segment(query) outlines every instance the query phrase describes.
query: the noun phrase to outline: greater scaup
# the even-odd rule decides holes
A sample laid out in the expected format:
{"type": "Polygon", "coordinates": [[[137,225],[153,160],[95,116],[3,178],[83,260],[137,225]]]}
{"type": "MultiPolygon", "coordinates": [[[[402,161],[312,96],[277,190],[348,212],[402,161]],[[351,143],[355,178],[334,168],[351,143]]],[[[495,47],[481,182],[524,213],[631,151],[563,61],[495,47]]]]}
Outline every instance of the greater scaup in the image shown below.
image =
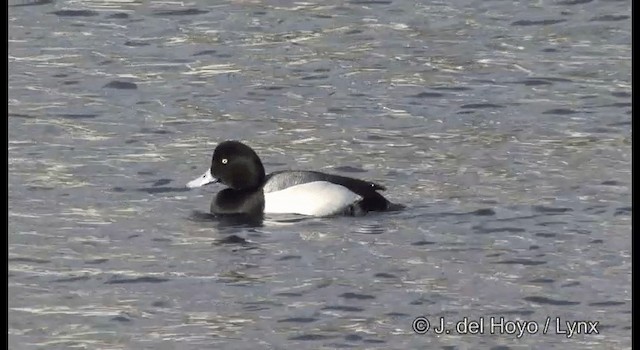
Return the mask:
{"type": "Polygon", "coordinates": [[[203,175],[186,184],[188,188],[200,187],[211,183],[220,182],[228,187],[218,193],[211,203],[210,210],[212,214],[299,214],[312,216],[349,215],[363,215],[370,211],[385,211],[402,209],[404,206],[390,202],[377,191],[386,189],[382,186],[372,182],[314,171],[279,171],[266,175],[264,167],[260,159],[253,149],[238,141],[226,141],[219,144],[214,150],[210,169],[203,175]]]}

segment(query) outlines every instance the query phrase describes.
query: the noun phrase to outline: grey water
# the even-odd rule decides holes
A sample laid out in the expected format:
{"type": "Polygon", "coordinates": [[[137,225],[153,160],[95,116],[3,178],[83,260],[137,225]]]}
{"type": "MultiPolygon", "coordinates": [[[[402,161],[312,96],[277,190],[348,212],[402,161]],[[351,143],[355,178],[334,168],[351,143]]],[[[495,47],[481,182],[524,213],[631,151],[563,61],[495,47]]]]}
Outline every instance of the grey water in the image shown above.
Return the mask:
{"type": "Polygon", "coordinates": [[[631,349],[631,2],[611,0],[473,1],[352,0],[348,1],[274,1],[9,0],[8,197],[9,204],[8,329],[9,349],[553,349],[631,349]],[[259,153],[268,171],[291,169],[318,170],[379,182],[390,200],[407,205],[405,211],[335,218],[267,217],[262,226],[222,225],[204,216],[220,185],[187,191],[184,184],[207,170],[214,145],[226,139],[244,140],[259,153]],[[526,334],[488,324],[502,317],[506,323],[528,325],[526,334]],[[421,316],[432,322],[429,331],[418,335],[412,327],[421,316]],[[570,335],[567,324],[596,325],[570,335]],[[442,317],[449,333],[434,333],[442,317]],[[485,322],[482,332],[464,325],[485,322]]]}

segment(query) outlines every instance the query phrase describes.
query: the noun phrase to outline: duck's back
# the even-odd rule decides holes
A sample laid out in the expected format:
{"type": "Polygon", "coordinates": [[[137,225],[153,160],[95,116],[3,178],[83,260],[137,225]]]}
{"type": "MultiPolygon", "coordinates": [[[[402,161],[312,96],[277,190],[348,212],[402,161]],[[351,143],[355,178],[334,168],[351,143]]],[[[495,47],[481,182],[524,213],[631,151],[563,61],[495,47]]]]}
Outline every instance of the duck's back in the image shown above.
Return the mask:
{"type": "Polygon", "coordinates": [[[287,171],[276,171],[267,176],[265,182],[263,189],[265,193],[279,191],[297,185],[319,181],[324,181],[343,186],[360,196],[365,197],[379,190],[385,190],[385,187],[375,183],[362,180],[314,171],[287,171]]]}

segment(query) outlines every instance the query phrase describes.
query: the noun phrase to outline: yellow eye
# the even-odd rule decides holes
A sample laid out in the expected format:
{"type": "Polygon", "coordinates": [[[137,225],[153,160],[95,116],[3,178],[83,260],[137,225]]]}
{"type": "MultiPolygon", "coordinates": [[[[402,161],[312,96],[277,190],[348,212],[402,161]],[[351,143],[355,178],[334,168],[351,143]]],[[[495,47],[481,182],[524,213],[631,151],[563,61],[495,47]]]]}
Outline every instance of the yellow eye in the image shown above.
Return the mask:
{"type": "Polygon", "coordinates": [[[225,158],[226,159],[222,159],[221,162],[223,164],[227,164],[228,162],[229,161],[225,158]]]}

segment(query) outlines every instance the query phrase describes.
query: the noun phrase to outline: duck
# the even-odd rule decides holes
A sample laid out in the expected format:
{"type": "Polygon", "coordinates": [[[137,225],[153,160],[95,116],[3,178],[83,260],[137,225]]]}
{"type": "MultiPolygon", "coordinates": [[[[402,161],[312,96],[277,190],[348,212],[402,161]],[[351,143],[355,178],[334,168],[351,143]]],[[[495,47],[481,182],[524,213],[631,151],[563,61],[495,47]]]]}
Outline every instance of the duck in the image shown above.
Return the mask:
{"type": "Polygon", "coordinates": [[[403,209],[404,205],[390,202],[379,191],[387,190],[383,185],[355,178],[308,170],[292,170],[276,171],[267,175],[261,160],[255,151],[249,146],[237,140],[228,140],[218,144],[213,151],[210,168],[202,175],[187,183],[186,187],[191,189],[219,182],[226,187],[217,193],[210,205],[210,213],[216,215],[227,215],[240,214],[253,215],[276,214],[295,214],[318,217],[325,217],[338,215],[361,216],[371,212],[395,211],[403,209]]]}

